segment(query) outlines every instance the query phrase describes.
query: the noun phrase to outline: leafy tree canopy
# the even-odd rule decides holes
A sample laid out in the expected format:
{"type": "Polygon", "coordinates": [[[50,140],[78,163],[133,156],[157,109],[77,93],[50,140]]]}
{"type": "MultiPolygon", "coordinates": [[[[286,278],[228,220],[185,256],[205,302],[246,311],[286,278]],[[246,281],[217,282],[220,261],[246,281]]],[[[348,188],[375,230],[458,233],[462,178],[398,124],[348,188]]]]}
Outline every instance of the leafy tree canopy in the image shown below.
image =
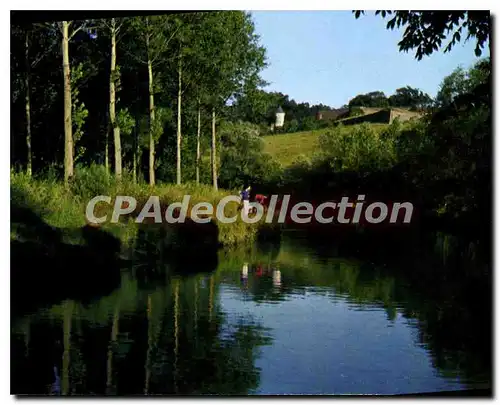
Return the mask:
{"type": "Polygon", "coordinates": [[[463,95],[471,92],[479,85],[486,82],[491,70],[490,59],[487,58],[480,61],[467,71],[462,67],[458,67],[449,75],[443,79],[436,97],[436,102],[438,106],[444,107],[450,104],[455,100],[457,96],[463,95]]]}
{"type": "Polygon", "coordinates": [[[365,94],[358,95],[349,101],[349,107],[385,107],[389,106],[389,101],[385,94],[381,91],[375,91],[365,94]]]}
{"type": "Polygon", "coordinates": [[[398,107],[423,108],[429,107],[432,103],[432,98],[426,93],[418,89],[407,86],[406,87],[398,88],[395,93],[389,97],[389,103],[391,106],[398,107]]]}

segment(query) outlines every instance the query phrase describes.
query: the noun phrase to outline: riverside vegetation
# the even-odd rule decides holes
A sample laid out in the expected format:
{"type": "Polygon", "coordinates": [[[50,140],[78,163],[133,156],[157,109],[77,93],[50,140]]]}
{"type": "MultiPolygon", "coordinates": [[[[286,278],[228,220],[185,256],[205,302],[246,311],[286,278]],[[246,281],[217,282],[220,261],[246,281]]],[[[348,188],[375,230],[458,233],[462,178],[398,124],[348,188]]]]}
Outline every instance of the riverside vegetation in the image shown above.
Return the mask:
{"type": "MultiPolygon", "coordinates": [[[[257,125],[240,122],[222,122],[219,126],[219,162],[217,181],[226,189],[220,189],[191,180],[179,185],[159,183],[152,186],[125,169],[119,178],[111,175],[104,165],[93,163],[88,166],[78,164],[74,175],[68,185],[58,180],[58,170],[52,166],[36,175],[11,171],[12,204],[35,209],[51,226],[66,228],[85,226],[85,206],[90,199],[98,195],[130,195],[143,204],[151,195],[159,195],[162,205],[182,200],[185,194],[191,195],[191,203],[208,202],[215,206],[226,195],[238,195],[238,189],[247,183],[263,193],[290,194],[297,198],[320,201],[342,196],[354,197],[359,194],[366,194],[371,200],[390,201],[409,201],[417,207],[419,218],[437,229],[447,229],[481,239],[487,238],[484,225],[491,209],[489,194],[491,177],[490,166],[491,152],[487,145],[491,136],[490,100],[483,94],[490,81],[490,60],[481,60],[468,71],[458,70],[443,81],[441,93],[450,91],[447,86],[457,87],[463,91],[456,95],[452,104],[437,108],[421,120],[401,123],[397,119],[390,125],[365,124],[349,126],[336,125],[308,135],[282,134],[261,138],[257,125]],[[302,142],[309,147],[298,154],[297,141],[302,142]],[[290,149],[290,142],[294,142],[295,152],[290,149]]],[[[218,224],[218,243],[227,246],[253,239],[266,224],[248,224],[238,221],[231,224],[218,224]]],[[[106,224],[105,229],[122,238],[126,246],[133,238],[138,228],[130,223],[106,224]]],[[[236,214],[237,204],[230,204],[228,215],[236,214]]],[[[16,237],[15,227],[11,234],[16,237]]]]}
{"type": "MultiPolygon", "coordinates": [[[[468,68],[458,68],[444,79],[434,101],[417,89],[404,88],[388,98],[379,92],[356,96],[346,115],[356,116],[358,106],[408,106],[422,111],[422,120],[386,125],[365,124],[348,126],[316,121],[313,114],[328,107],[296,103],[282,94],[264,92],[260,75],[267,62],[250,14],[238,11],[210,13],[192,13],[32,24],[13,19],[11,63],[12,112],[11,151],[11,285],[16,357],[15,392],[41,392],[42,385],[25,386],[23,375],[34,364],[43,381],[53,378],[52,365],[62,372],[62,393],[117,392],[247,393],[260,385],[253,346],[273,345],[254,320],[240,320],[235,295],[248,304],[248,290],[232,294],[246,263],[282,269],[279,289],[267,279],[251,279],[247,287],[255,289],[253,300],[273,304],[313,299],[329,294],[346,293],[346,301],[383,309],[383,316],[355,310],[357,336],[365,336],[366,318],[385,333],[384,319],[418,319],[420,339],[430,346],[434,362],[453,378],[466,368],[473,386],[491,387],[491,321],[491,185],[492,176],[491,61],[487,56],[468,68]],[[272,225],[246,222],[174,225],[135,224],[134,213],[121,222],[94,227],[85,222],[87,201],[98,195],[129,195],[142,204],[152,195],[159,195],[162,207],[191,194],[191,203],[208,202],[215,206],[223,196],[236,194],[246,183],[262,194],[291,194],[294,200],[323,201],[365,194],[370,201],[409,201],[415,206],[416,220],[404,227],[306,227],[305,236],[279,255],[282,238],[293,233],[272,225]],[[283,131],[270,135],[268,121],[277,104],[281,104],[290,119],[283,131]],[[105,371],[103,356],[81,355],[97,335],[102,348],[109,344],[105,371]],[[226,337],[222,336],[223,313],[218,296],[238,320],[226,337]],[[113,366],[121,366],[121,387],[113,386],[113,366]],[[254,240],[272,253],[254,253],[254,240]],[[109,325],[110,340],[101,333],[103,324],[109,325]],[[168,375],[168,384],[164,386],[155,377],[168,375]],[[213,370],[203,377],[193,370],[213,370]]],[[[395,12],[388,25],[407,27],[399,50],[415,50],[418,59],[440,48],[445,16],[451,30],[459,20],[477,43],[478,57],[489,38],[489,13],[475,12],[395,12]],[[422,26],[428,38],[420,37],[422,26]]],[[[375,374],[366,371],[365,359],[336,381],[345,393],[354,391],[345,381],[359,381],[363,371],[376,391],[381,383],[375,374]]],[[[286,337],[306,328],[293,329],[296,313],[285,319],[268,317],[286,337]]],[[[305,393],[332,393],[329,381],[317,389],[317,379],[299,376],[305,393]]],[[[323,336],[317,327],[336,318],[326,312],[312,328],[326,343],[339,328],[335,325],[323,336]]],[[[382,355],[412,354],[392,348],[408,346],[395,336],[384,348],[382,355]]],[[[449,387],[430,372],[422,389],[449,387]]],[[[336,335],[343,347],[354,339],[336,335]]],[[[271,350],[267,360],[283,358],[271,350]]],[[[282,393],[282,387],[269,389],[261,392],[282,393]]],[[[288,363],[274,369],[296,370],[288,363]]],[[[235,203],[227,208],[234,214],[238,208],[235,203]]],[[[402,334],[409,333],[406,326],[398,325],[402,334]]],[[[325,299],[315,309],[327,308],[325,299]]],[[[309,369],[306,361],[297,373],[309,369]]]]}
{"type": "MultiPolygon", "coordinates": [[[[295,120],[307,122],[315,111],[326,106],[298,105],[280,94],[262,92],[260,73],[266,65],[266,49],[261,46],[250,13],[235,12],[195,13],[37,24],[13,22],[11,64],[13,93],[12,168],[12,190],[22,195],[31,195],[31,207],[51,207],[53,225],[83,224],[81,207],[84,200],[100,194],[128,193],[140,200],[153,191],[167,203],[189,191],[195,202],[206,200],[213,202],[247,184],[252,184],[256,192],[294,194],[297,198],[322,199],[340,195],[366,194],[372,199],[408,201],[418,205],[425,216],[450,226],[463,227],[481,225],[490,211],[491,109],[491,61],[487,57],[466,70],[460,67],[444,79],[435,100],[407,85],[388,98],[379,92],[356,96],[348,106],[354,113],[358,105],[371,107],[404,105],[428,112],[422,121],[401,124],[397,121],[388,126],[364,124],[350,127],[317,123],[324,128],[309,136],[279,134],[263,140],[261,128],[277,102],[284,104],[295,120]],[[56,74],[62,67],[65,72],[64,81],[56,74]],[[65,120],[59,119],[62,106],[65,120]]],[[[241,224],[233,224],[220,231],[221,243],[230,244],[254,235],[254,231],[241,224]]],[[[409,30],[401,50],[408,50],[418,46],[409,30]]],[[[488,21],[482,14],[459,17],[469,21],[488,21]]],[[[482,32],[476,34],[479,53],[485,42],[482,32]]],[[[408,23],[404,15],[396,13],[393,22],[408,23]]],[[[418,48],[418,58],[435,50],[418,48]]]]}

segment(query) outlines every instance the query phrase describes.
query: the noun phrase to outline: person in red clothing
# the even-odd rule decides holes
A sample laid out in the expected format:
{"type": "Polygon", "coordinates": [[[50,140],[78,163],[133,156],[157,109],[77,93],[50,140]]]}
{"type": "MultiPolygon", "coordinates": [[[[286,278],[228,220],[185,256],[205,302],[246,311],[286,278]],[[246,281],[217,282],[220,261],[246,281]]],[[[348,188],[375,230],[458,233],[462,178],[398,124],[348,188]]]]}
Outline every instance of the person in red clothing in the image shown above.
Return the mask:
{"type": "Polygon", "coordinates": [[[257,194],[255,197],[255,201],[265,206],[267,198],[268,197],[262,194],[257,194]]]}
{"type": "MultiPolygon", "coordinates": [[[[266,208],[266,204],[267,196],[266,196],[262,194],[256,194],[255,198],[255,202],[259,203],[260,204],[266,208]]],[[[256,207],[254,207],[253,210],[254,213],[258,212],[257,211],[256,207]]]]}

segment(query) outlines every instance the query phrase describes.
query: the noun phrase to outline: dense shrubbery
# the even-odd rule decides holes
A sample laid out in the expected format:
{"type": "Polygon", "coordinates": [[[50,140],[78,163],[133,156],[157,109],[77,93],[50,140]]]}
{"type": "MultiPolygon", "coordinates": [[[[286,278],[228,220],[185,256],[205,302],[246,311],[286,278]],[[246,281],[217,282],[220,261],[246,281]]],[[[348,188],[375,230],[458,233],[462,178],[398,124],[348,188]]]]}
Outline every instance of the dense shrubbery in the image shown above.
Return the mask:
{"type": "Polygon", "coordinates": [[[307,157],[303,155],[299,155],[292,165],[285,169],[283,175],[283,186],[293,187],[300,186],[300,184],[304,182],[307,175],[309,173],[313,170],[313,166],[311,160],[307,157]]]}
{"type": "MultiPolygon", "coordinates": [[[[489,63],[481,61],[466,75],[477,84],[472,90],[466,85],[467,93],[455,94],[450,104],[422,120],[402,123],[397,120],[380,132],[367,123],[348,127],[338,126],[327,130],[320,137],[320,149],[311,161],[301,158],[285,171],[283,187],[309,195],[358,189],[366,193],[380,194],[388,198],[396,196],[410,199],[421,206],[430,215],[437,215],[456,224],[461,223],[468,226],[478,225],[490,218],[491,212],[491,112],[489,63]]],[[[447,85],[454,84],[446,80],[447,85]]]]}
{"type": "Polygon", "coordinates": [[[391,166],[395,162],[394,149],[394,137],[383,137],[369,124],[366,123],[350,128],[340,125],[327,131],[326,133],[320,136],[320,152],[316,158],[321,162],[327,162],[329,166],[335,172],[347,171],[368,172],[381,169],[385,169],[391,166]]]}
{"type": "Polygon", "coordinates": [[[226,123],[220,127],[221,145],[221,165],[219,173],[219,179],[221,186],[231,189],[235,188],[239,188],[246,184],[260,184],[273,183],[277,182],[281,172],[281,166],[273,157],[263,151],[264,147],[264,143],[259,136],[259,130],[258,126],[246,123],[226,123]]]}
{"type": "MultiPolygon", "coordinates": [[[[86,225],[85,212],[86,206],[89,200],[97,195],[104,195],[111,196],[113,204],[115,195],[125,195],[134,197],[138,203],[138,210],[142,209],[143,205],[151,195],[160,197],[160,203],[164,207],[173,202],[181,202],[185,195],[191,195],[189,207],[201,202],[208,202],[215,207],[222,198],[230,194],[237,194],[237,190],[224,190],[214,191],[211,186],[188,183],[181,185],[158,185],[152,188],[147,184],[137,184],[132,182],[128,176],[124,176],[123,180],[119,183],[114,181],[112,176],[107,175],[104,166],[97,165],[87,168],[79,167],[75,173],[75,178],[69,188],[65,187],[62,181],[30,178],[27,174],[11,172],[11,207],[29,209],[54,228],[73,229],[86,225]]],[[[246,224],[240,220],[226,225],[217,221],[219,242],[225,245],[229,245],[253,238],[258,230],[259,224],[246,224]]],[[[132,238],[135,234],[136,228],[132,222],[128,227],[118,224],[105,223],[103,227],[123,239],[132,238]]],[[[226,205],[226,215],[231,216],[237,214],[238,204],[233,202],[226,205]]],[[[113,206],[105,206],[105,212],[110,213],[113,206]]],[[[10,231],[14,233],[11,237],[16,238],[14,226],[10,231]]]]}

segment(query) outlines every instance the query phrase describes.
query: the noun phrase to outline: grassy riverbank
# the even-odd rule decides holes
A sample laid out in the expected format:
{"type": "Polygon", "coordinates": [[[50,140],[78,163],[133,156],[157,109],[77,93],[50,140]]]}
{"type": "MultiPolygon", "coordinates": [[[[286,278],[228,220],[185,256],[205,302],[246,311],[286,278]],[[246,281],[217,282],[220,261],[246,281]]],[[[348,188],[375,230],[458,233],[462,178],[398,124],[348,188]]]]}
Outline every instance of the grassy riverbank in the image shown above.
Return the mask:
{"type": "MultiPolygon", "coordinates": [[[[108,214],[108,221],[102,224],[102,228],[116,236],[126,245],[134,240],[139,229],[133,218],[143,206],[150,196],[159,196],[163,218],[165,207],[174,202],[181,202],[185,195],[191,195],[189,208],[200,202],[207,202],[216,207],[218,202],[227,195],[237,195],[237,190],[223,190],[215,191],[211,186],[191,184],[182,185],[162,184],[152,187],[146,184],[136,184],[125,178],[120,185],[112,177],[105,174],[101,167],[77,170],[74,181],[67,189],[61,181],[48,178],[32,179],[24,174],[11,172],[11,208],[14,217],[11,222],[11,239],[20,239],[19,227],[31,221],[26,216],[26,212],[31,212],[32,216],[38,218],[50,226],[62,230],[66,243],[79,243],[79,233],[74,231],[86,226],[85,210],[89,200],[98,195],[110,196],[113,204],[116,195],[132,196],[137,200],[137,209],[127,220],[114,224],[109,222],[109,215],[114,207],[103,204],[108,214]]],[[[213,218],[218,230],[218,243],[228,246],[254,239],[259,229],[260,224],[247,224],[240,220],[229,224],[221,223],[213,218]]],[[[238,203],[229,202],[224,213],[229,216],[236,215],[238,208],[238,203]]]]}

